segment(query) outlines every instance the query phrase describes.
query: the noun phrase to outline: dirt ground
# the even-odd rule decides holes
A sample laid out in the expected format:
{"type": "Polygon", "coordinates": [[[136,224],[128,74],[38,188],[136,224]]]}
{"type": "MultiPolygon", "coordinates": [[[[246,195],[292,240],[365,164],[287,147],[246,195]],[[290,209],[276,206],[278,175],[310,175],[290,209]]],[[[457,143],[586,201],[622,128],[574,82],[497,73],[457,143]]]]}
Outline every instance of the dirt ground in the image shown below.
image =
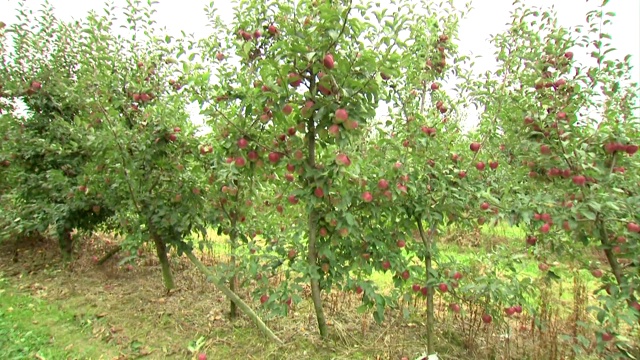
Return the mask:
{"type": "MultiPolygon", "coordinates": [[[[267,324],[286,344],[282,347],[273,346],[243,315],[233,321],[228,320],[228,301],[185,259],[172,258],[172,267],[178,289],[169,295],[163,290],[160,268],[152,252],[143,252],[133,267],[118,265],[124,254],[119,254],[102,265],[96,265],[95,260],[113,248],[115,240],[107,236],[95,236],[81,244],[72,263],[62,264],[55,242],[43,239],[6,243],[0,247],[0,272],[18,291],[41,299],[82,319],[89,319],[86,336],[99,340],[120,354],[119,359],[192,359],[199,352],[206,352],[210,359],[399,359],[405,356],[414,360],[426,351],[423,325],[419,321],[407,321],[398,314],[391,313],[386,324],[376,325],[370,314],[357,314],[358,300],[355,295],[335,294],[326,298],[327,312],[332,334],[329,341],[321,342],[317,334],[311,303],[307,301],[297,305],[289,316],[267,320],[267,324]]],[[[439,341],[441,359],[460,359],[459,351],[447,341],[439,341]]],[[[253,301],[247,291],[238,294],[260,313],[259,303],[253,301]]],[[[214,258],[202,255],[204,264],[213,265],[214,258]]]]}

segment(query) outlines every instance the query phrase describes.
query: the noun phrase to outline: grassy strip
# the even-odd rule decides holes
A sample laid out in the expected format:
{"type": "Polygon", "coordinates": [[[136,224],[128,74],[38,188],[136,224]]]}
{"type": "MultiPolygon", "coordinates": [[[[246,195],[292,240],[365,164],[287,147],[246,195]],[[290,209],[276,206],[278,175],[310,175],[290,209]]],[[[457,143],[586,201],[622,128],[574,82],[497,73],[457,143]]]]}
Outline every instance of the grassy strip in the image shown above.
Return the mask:
{"type": "Polygon", "coordinates": [[[65,312],[43,300],[30,296],[21,293],[0,276],[0,359],[10,360],[25,359],[111,359],[119,355],[119,351],[92,337],[87,328],[88,323],[83,324],[76,321],[73,314],[65,312]]]}

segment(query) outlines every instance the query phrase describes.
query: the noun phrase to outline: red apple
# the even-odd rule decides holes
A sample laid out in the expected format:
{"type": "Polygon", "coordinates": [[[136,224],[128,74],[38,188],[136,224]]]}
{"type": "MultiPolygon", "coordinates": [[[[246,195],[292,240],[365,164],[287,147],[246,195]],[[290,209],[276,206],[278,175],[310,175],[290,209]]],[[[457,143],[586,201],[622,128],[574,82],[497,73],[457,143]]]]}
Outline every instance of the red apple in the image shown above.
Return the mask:
{"type": "Polygon", "coordinates": [[[412,286],[412,290],[415,292],[419,292],[421,290],[421,286],[418,284],[413,284],[412,286]]]}
{"type": "Polygon", "coordinates": [[[436,83],[432,83],[431,86],[431,90],[435,90],[434,91],[438,90],[440,86],[438,86],[440,85],[436,83]]]}
{"type": "Polygon", "coordinates": [[[450,310],[454,312],[455,313],[459,313],[460,311],[460,306],[457,304],[453,303],[449,305],[450,310]]]}
{"type": "Polygon", "coordinates": [[[638,233],[640,233],[640,225],[639,225],[635,223],[631,222],[632,223],[628,223],[627,226],[628,231],[638,233]]]}
{"type": "Polygon", "coordinates": [[[329,135],[333,136],[331,137],[336,137],[339,135],[340,131],[340,126],[337,124],[333,124],[329,127],[328,131],[329,135]]]}
{"type": "Polygon", "coordinates": [[[244,158],[243,157],[239,157],[235,159],[235,164],[237,167],[241,167],[245,166],[246,163],[244,158]]]}
{"type": "Polygon", "coordinates": [[[380,190],[384,190],[388,189],[389,183],[388,185],[388,181],[384,179],[380,179],[378,182],[378,187],[380,190]]]}
{"type": "Polygon", "coordinates": [[[390,262],[388,260],[384,260],[386,261],[383,261],[381,266],[383,270],[388,270],[391,266],[390,262]]]}
{"type": "Polygon", "coordinates": [[[440,291],[444,293],[448,292],[448,285],[445,283],[440,283],[439,286],[438,285],[440,291]]]}
{"type": "Polygon", "coordinates": [[[355,290],[356,294],[361,294],[363,291],[363,289],[359,286],[357,286],[355,290]]]}
{"type": "Polygon", "coordinates": [[[490,206],[487,202],[483,202],[480,206],[481,209],[484,210],[488,210],[490,206]]]}
{"type": "Polygon", "coordinates": [[[548,270],[549,270],[549,265],[548,265],[545,263],[540,263],[538,266],[539,270],[544,272],[548,270]]]}
{"type": "Polygon", "coordinates": [[[485,163],[480,161],[476,164],[476,168],[481,171],[483,171],[485,168],[485,163]]]}
{"type": "Polygon", "coordinates": [[[269,161],[273,164],[276,164],[280,159],[280,154],[276,152],[270,152],[268,156],[269,161]]]}
{"type": "Polygon", "coordinates": [[[295,195],[289,195],[288,198],[288,202],[293,205],[296,205],[299,201],[295,195]]]}
{"type": "Polygon", "coordinates": [[[326,54],[323,60],[323,65],[329,70],[334,68],[334,59],[332,54],[326,54]]]}
{"type": "Polygon", "coordinates": [[[489,161],[489,167],[494,170],[498,168],[499,165],[498,161],[489,161]]]}
{"type": "Polygon", "coordinates": [[[638,145],[626,145],[625,150],[629,155],[633,155],[634,154],[638,151],[639,147],[638,145]]]}
{"type": "Polygon", "coordinates": [[[397,246],[400,248],[404,248],[406,246],[406,242],[403,240],[398,240],[397,242],[397,246]]]}
{"type": "Polygon", "coordinates": [[[478,152],[480,150],[481,146],[482,145],[476,142],[472,142],[469,147],[471,151],[476,152],[478,152]]]}
{"type": "Polygon", "coordinates": [[[260,297],[260,301],[262,305],[263,304],[265,303],[269,300],[269,296],[265,294],[260,297]]]}
{"type": "Polygon", "coordinates": [[[404,280],[408,280],[410,276],[410,274],[408,270],[404,270],[401,274],[401,278],[404,280]]]}
{"type": "Polygon", "coordinates": [[[275,35],[279,32],[278,31],[275,25],[271,24],[268,27],[268,31],[270,35],[275,35]]]}
{"type": "Polygon", "coordinates": [[[289,84],[293,87],[297,87],[301,85],[302,81],[302,79],[300,75],[296,73],[289,73],[288,78],[289,84]]]}
{"type": "Polygon", "coordinates": [[[603,274],[602,270],[598,269],[593,269],[592,271],[591,269],[591,274],[596,278],[600,278],[604,275],[603,274]]]}
{"type": "Polygon", "coordinates": [[[362,194],[362,197],[363,201],[368,203],[372,201],[373,199],[373,197],[371,193],[367,191],[362,194]]]}
{"type": "Polygon", "coordinates": [[[548,233],[550,230],[550,224],[548,223],[543,224],[540,228],[540,231],[543,233],[548,233]]]}
{"type": "Polygon", "coordinates": [[[509,307],[504,309],[505,315],[509,317],[510,316],[511,316],[516,312],[514,307],[512,306],[513,307],[509,307]]]}
{"type": "Polygon", "coordinates": [[[343,109],[337,109],[335,112],[335,118],[334,122],[337,123],[342,123],[348,120],[348,114],[347,110],[343,109]]]}
{"type": "Polygon", "coordinates": [[[207,358],[206,354],[202,353],[199,354],[197,359],[200,360],[207,360],[207,358]]]}
{"type": "Polygon", "coordinates": [[[462,274],[459,272],[455,272],[453,276],[453,279],[458,280],[460,280],[462,278],[462,274]]]}
{"type": "Polygon", "coordinates": [[[488,314],[484,314],[483,313],[482,318],[483,323],[488,324],[490,324],[492,321],[492,316],[488,314]]]}
{"type": "Polygon", "coordinates": [[[291,105],[290,104],[286,104],[282,109],[283,113],[286,115],[290,115],[292,113],[293,109],[291,105]]]}
{"type": "Polygon", "coordinates": [[[347,166],[347,167],[351,165],[351,162],[349,158],[346,154],[342,153],[338,153],[340,154],[336,155],[336,159],[335,160],[338,165],[347,166]]]}
{"type": "Polygon", "coordinates": [[[319,198],[322,198],[324,196],[324,192],[322,188],[318,187],[316,187],[316,189],[314,191],[314,195],[319,198]]]}

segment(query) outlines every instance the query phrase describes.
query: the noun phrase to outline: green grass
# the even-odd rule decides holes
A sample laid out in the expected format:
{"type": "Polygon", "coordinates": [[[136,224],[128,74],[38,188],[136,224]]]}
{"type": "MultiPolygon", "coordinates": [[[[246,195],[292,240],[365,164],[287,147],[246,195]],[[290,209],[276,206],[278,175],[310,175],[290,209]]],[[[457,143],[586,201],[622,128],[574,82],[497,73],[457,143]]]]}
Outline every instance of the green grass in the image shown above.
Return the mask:
{"type": "Polygon", "coordinates": [[[59,359],[111,359],[119,354],[105,344],[91,336],[89,320],[77,320],[73,314],[65,312],[45,301],[20,293],[10,285],[0,276],[0,359],[6,360],[29,359],[37,358],[50,360],[59,359]]]}

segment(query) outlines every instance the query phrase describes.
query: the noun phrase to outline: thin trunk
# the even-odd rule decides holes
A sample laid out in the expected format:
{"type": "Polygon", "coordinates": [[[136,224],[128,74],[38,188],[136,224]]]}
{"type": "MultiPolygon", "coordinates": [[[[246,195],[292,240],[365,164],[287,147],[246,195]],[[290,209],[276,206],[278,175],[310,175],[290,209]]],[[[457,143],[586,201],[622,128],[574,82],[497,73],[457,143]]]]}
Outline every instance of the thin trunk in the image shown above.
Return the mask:
{"type": "MultiPolygon", "coordinates": [[[[232,230],[230,234],[231,249],[230,266],[233,272],[229,285],[230,289],[233,293],[236,293],[236,284],[237,280],[236,273],[236,258],[237,238],[237,234],[235,226],[235,220],[232,220],[232,230]]],[[[230,300],[230,311],[229,315],[231,319],[235,319],[237,316],[237,307],[234,301],[230,300]]]]}
{"type": "MultiPolygon", "coordinates": [[[[317,270],[317,251],[316,247],[317,221],[318,215],[316,210],[312,209],[309,213],[308,222],[308,258],[309,268],[314,270],[310,270],[311,295],[317,319],[319,331],[322,338],[328,337],[328,329],[323,309],[321,291],[319,280],[320,273],[317,270]]],[[[312,169],[316,167],[315,158],[315,145],[316,130],[313,117],[312,115],[308,121],[307,125],[308,147],[308,166],[312,169]]],[[[312,83],[312,88],[316,85],[312,83]]]]}
{"type": "MultiPolygon", "coordinates": [[[[626,282],[622,269],[610,246],[608,236],[605,225],[603,221],[599,220],[597,223],[597,227],[599,232],[600,241],[604,247],[604,252],[613,274],[617,282],[621,289],[626,282]]],[[[636,299],[632,292],[630,292],[630,296],[627,302],[630,305],[635,303],[636,299]]]]}
{"type": "Polygon", "coordinates": [[[162,271],[163,280],[165,288],[168,292],[175,288],[175,285],[168,258],[167,253],[166,243],[162,240],[158,234],[153,233],[152,236],[156,247],[158,259],[159,259],[162,271]]]}
{"type": "Polygon", "coordinates": [[[226,295],[230,300],[234,302],[243,313],[249,317],[252,321],[260,330],[266,336],[273,341],[279,344],[283,344],[283,342],[273,333],[253,310],[228,287],[210,270],[201,262],[197,258],[190,250],[186,254],[187,258],[203,273],[206,275],[208,280],[214,283],[216,287],[226,295]]]}
{"type": "Polygon", "coordinates": [[[427,319],[426,323],[427,327],[427,354],[430,355],[434,353],[433,337],[434,315],[434,295],[432,287],[428,284],[431,277],[432,262],[431,249],[431,238],[425,234],[421,218],[417,218],[417,224],[421,239],[426,249],[425,262],[426,271],[427,293],[427,319]]]}
{"type": "Polygon", "coordinates": [[[73,239],[71,234],[72,230],[64,228],[62,233],[58,235],[59,246],[64,262],[70,261],[72,257],[73,247],[73,239]]]}

